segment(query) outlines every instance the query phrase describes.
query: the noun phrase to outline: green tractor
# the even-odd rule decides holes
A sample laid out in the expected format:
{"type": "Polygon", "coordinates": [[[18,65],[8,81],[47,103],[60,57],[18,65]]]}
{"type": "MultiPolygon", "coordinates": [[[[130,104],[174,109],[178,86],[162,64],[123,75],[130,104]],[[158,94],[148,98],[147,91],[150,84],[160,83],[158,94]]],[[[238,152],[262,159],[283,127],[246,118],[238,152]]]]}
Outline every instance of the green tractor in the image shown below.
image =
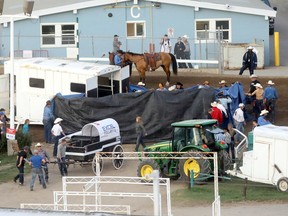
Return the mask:
{"type": "Polygon", "coordinates": [[[200,119],[196,120],[189,120],[172,123],[171,125],[173,129],[172,140],[160,142],[147,147],[143,150],[149,153],[147,158],[141,160],[138,166],[137,173],[138,177],[145,177],[155,169],[158,169],[163,177],[169,177],[172,179],[177,179],[180,177],[184,180],[189,180],[191,171],[193,170],[195,181],[205,181],[213,169],[213,160],[203,159],[205,158],[196,159],[192,158],[180,159],[181,155],[177,154],[177,152],[187,152],[187,154],[182,154],[182,157],[188,157],[193,152],[193,157],[199,157],[204,156],[198,153],[201,152],[218,152],[218,164],[219,169],[218,171],[219,175],[224,174],[231,164],[231,160],[226,150],[228,147],[223,138],[223,131],[215,126],[218,121],[211,119],[200,119]],[[170,154],[172,159],[149,159],[149,155],[151,157],[157,156],[152,152],[175,152],[175,154],[170,154]]]}

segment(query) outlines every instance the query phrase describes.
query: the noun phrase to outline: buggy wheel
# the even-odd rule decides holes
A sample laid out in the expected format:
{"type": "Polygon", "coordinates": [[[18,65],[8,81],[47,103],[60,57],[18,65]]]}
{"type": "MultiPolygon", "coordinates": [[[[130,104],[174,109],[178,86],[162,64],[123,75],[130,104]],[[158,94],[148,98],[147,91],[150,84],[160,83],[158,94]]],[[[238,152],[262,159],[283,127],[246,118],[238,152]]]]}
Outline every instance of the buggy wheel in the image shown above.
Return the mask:
{"type": "Polygon", "coordinates": [[[230,167],[232,163],[232,161],[229,155],[226,150],[222,150],[218,152],[218,158],[219,170],[218,168],[219,172],[217,172],[221,175],[225,175],[225,171],[229,170],[230,167]]]}
{"type": "MultiPolygon", "coordinates": [[[[93,157],[92,166],[92,170],[96,176],[98,173],[97,174],[97,169],[96,154],[94,158],[93,157]]],[[[99,157],[99,163],[100,173],[98,174],[101,174],[103,169],[104,163],[104,159],[103,161],[101,154],[99,157]]]]}
{"type": "Polygon", "coordinates": [[[287,177],[283,177],[279,179],[277,183],[277,189],[282,192],[288,192],[288,179],[287,177]]]}
{"type": "MultiPolygon", "coordinates": [[[[190,179],[190,171],[193,171],[194,173],[194,180],[199,182],[204,181],[206,180],[205,175],[206,175],[210,174],[211,170],[211,168],[209,160],[205,159],[201,159],[190,158],[186,159],[180,159],[179,166],[181,179],[185,181],[189,181],[190,179]]],[[[191,157],[191,151],[190,154],[189,153],[183,154],[183,157],[191,157]]],[[[201,157],[201,155],[196,153],[194,157],[201,157]]]]}
{"type": "Polygon", "coordinates": [[[149,180],[148,175],[150,175],[153,171],[154,170],[159,170],[159,166],[157,162],[155,160],[147,159],[148,160],[143,160],[139,163],[137,171],[137,176],[139,177],[143,177],[148,179],[146,180],[149,180]]]}
{"type": "Polygon", "coordinates": [[[124,151],[122,146],[121,145],[117,145],[113,148],[112,155],[112,163],[114,167],[114,168],[118,170],[119,169],[123,166],[124,160],[123,155],[124,157],[123,153],[124,151]]]}

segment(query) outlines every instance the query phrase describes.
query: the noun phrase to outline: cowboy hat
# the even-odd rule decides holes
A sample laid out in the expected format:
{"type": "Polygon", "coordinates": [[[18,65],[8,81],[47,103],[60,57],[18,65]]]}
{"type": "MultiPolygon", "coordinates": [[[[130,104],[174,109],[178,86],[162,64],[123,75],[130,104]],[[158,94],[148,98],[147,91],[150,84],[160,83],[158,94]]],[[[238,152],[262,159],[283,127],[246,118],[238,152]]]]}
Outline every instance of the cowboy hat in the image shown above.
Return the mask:
{"type": "Polygon", "coordinates": [[[269,85],[273,85],[276,84],[272,82],[272,80],[270,80],[266,83],[269,85]]]}
{"type": "Polygon", "coordinates": [[[242,107],[246,106],[242,103],[241,103],[237,106],[242,107]]]}
{"type": "Polygon", "coordinates": [[[213,107],[217,107],[218,103],[215,101],[211,103],[212,108],[213,107]]]}
{"type": "Polygon", "coordinates": [[[226,84],[226,81],[224,80],[222,80],[218,83],[221,84],[226,84]]]}
{"type": "Polygon", "coordinates": [[[61,118],[56,118],[56,121],[55,119],[54,124],[60,123],[60,122],[64,120],[61,118]]]}
{"type": "Polygon", "coordinates": [[[141,82],[137,82],[139,83],[136,85],[141,86],[145,86],[145,83],[141,82]]]}
{"type": "Polygon", "coordinates": [[[269,113],[269,111],[265,109],[261,111],[260,116],[262,116],[269,113]]]}
{"type": "Polygon", "coordinates": [[[263,88],[261,84],[260,83],[256,83],[254,86],[256,87],[263,88]]]}
{"type": "Polygon", "coordinates": [[[184,85],[180,82],[177,82],[176,85],[182,86],[184,85]]]}
{"type": "Polygon", "coordinates": [[[253,74],[249,77],[252,78],[258,78],[258,76],[254,74],[253,74]]]}
{"type": "Polygon", "coordinates": [[[37,147],[41,147],[42,146],[41,143],[38,143],[34,146],[37,147]]]}
{"type": "Polygon", "coordinates": [[[253,48],[254,47],[250,46],[246,49],[249,50],[253,50],[253,48]]]}
{"type": "Polygon", "coordinates": [[[188,38],[186,39],[190,38],[186,35],[184,35],[183,38],[188,38]]]}

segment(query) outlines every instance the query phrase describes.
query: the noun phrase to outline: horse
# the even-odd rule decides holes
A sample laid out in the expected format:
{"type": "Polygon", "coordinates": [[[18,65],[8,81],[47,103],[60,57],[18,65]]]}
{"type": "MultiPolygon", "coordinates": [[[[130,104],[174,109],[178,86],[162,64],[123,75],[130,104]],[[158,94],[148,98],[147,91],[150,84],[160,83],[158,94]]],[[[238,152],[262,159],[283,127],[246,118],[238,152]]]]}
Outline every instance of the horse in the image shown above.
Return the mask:
{"type": "Polygon", "coordinates": [[[169,86],[170,80],[170,73],[171,75],[170,69],[170,65],[172,62],[172,67],[174,75],[175,74],[177,74],[177,64],[176,59],[174,55],[170,53],[165,53],[163,52],[151,54],[148,53],[140,54],[129,52],[124,52],[123,57],[123,62],[129,62],[129,61],[134,63],[139,73],[140,77],[140,82],[146,83],[145,82],[145,72],[149,70],[155,71],[155,70],[161,66],[166,74],[167,79],[166,86],[169,86]]]}

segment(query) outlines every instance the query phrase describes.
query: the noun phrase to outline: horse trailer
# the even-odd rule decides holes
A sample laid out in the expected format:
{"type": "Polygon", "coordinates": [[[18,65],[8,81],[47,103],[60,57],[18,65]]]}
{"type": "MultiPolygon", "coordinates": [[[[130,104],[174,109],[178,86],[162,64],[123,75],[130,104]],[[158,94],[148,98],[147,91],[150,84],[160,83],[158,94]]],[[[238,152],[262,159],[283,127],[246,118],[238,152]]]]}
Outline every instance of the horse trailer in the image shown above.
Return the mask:
{"type": "MultiPolygon", "coordinates": [[[[62,95],[79,94],[85,95],[88,97],[94,97],[110,95],[116,93],[122,93],[126,84],[129,83],[129,68],[127,67],[122,68],[114,65],[107,65],[88,62],[81,62],[73,60],[54,59],[42,58],[31,58],[27,59],[20,59],[14,60],[15,90],[15,103],[16,109],[15,116],[15,120],[21,123],[23,123],[25,119],[30,119],[31,123],[41,124],[42,120],[43,110],[46,101],[53,98],[57,93],[61,93],[62,95]]],[[[4,64],[4,74],[11,74],[12,67],[10,61],[6,61],[4,64]]],[[[5,82],[9,82],[9,77],[7,77],[5,82]]],[[[4,108],[8,111],[8,106],[4,108]]],[[[9,101],[9,97],[5,99],[9,101]]]]}
{"type": "Polygon", "coordinates": [[[277,186],[278,190],[288,192],[288,127],[284,126],[277,126],[270,124],[271,125],[260,126],[255,128],[253,132],[253,150],[244,152],[243,155],[243,163],[238,170],[237,166],[234,166],[234,169],[227,171],[227,173],[244,179],[246,178],[251,181],[275,185],[277,186]]]}

